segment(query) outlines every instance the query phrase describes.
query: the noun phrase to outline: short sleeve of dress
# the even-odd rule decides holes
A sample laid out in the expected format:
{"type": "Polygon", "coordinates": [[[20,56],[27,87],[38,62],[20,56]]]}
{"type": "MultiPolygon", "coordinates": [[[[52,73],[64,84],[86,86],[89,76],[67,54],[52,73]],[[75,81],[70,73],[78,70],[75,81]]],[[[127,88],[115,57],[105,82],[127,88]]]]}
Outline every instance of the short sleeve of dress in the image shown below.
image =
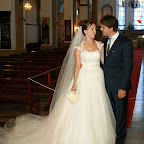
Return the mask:
{"type": "Polygon", "coordinates": [[[80,47],[76,46],[75,45],[75,49],[79,49],[77,50],[82,51],[82,49],[80,47]]]}
{"type": "Polygon", "coordinates": [[[103,43],[99,45],[99,46],[100,52],[101,50],[104,45],[103,43]]]}
{"type": "Polygon", "coordinates": [[[101,52],[101,50],[104,45],[103,43],[100,44],[99,42],[95,40],[95,42],[96,42],[99,49],[101,52]]]}

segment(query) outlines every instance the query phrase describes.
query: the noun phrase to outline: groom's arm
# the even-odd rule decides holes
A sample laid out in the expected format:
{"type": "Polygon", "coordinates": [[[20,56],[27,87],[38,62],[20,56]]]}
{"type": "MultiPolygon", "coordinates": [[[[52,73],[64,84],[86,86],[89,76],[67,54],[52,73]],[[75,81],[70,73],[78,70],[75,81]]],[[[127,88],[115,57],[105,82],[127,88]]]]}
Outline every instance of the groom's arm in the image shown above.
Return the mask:
{"type": "Polygon", "coordinates": [[[106,56],[106,50],[107,40],[106,42],[107,38],[104,42],[104,45],[101,51],[102,58],[100,62],[100,65],[102,69],[104,68],[104,64],[106,56]]]}
{"type": "Polygon", "coordinates": [[[120,89],[127,91],[129,86],[130,79],[132,71],[133,63],[133,46],[131,41],[129,39],[125,44],[123,50],[122,50],[123,66],[123,70],[122,74],[121,85],[120,89]]]}

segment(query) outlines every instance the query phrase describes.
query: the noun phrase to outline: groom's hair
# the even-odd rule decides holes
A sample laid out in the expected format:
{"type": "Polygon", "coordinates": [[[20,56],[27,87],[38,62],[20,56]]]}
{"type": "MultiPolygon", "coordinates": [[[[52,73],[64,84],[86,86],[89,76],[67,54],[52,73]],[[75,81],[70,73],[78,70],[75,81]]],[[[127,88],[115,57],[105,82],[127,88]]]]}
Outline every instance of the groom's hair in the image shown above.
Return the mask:
{"type": "Polygon", "coordinates": [[[103,17],[100,21],[100,23],[108,27],[109,28],[113,27],[113,31],[117,32],[118,28],[118,20],[116,19],[117,18],[111,15],[107,15],[103,17]]]}

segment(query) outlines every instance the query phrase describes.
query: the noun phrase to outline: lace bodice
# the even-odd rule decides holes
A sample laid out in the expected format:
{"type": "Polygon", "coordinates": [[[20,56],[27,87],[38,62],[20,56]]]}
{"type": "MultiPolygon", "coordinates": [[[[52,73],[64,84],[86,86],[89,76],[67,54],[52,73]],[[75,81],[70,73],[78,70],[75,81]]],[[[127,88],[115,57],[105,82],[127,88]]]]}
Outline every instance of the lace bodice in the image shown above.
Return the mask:
{"type": "Polygon", "coordinates": [[[97,45],[99,49],[100,50],[91,51],[83,50],[83,44],[84,42],[81,43],[81,49],[78,47],[74,47],[80,50],[81,52],[81,60],[82,68],[90,69],[94,69],[98,66],[100,66],[101,54],[101,49],[103,45],[103,44],[99,46],[99,44],[96,40],[97,45]]]}

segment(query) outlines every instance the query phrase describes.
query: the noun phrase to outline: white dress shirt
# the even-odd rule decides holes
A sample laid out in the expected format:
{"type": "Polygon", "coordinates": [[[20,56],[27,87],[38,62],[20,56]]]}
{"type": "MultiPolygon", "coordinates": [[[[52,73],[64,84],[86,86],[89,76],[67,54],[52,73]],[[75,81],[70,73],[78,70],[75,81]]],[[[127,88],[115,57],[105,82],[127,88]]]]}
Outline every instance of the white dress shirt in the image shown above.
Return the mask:
{"type": "Polygon", "coordinates": [[[110,41],[110,46],[109,50],[110,50],[115,41],[118,37],[119,36],[119,32],[117,31],[118,32],[111,37],[108,37],[111,39],[107,41],[107,47],[108,49],[108,45],[110,41]]]}

